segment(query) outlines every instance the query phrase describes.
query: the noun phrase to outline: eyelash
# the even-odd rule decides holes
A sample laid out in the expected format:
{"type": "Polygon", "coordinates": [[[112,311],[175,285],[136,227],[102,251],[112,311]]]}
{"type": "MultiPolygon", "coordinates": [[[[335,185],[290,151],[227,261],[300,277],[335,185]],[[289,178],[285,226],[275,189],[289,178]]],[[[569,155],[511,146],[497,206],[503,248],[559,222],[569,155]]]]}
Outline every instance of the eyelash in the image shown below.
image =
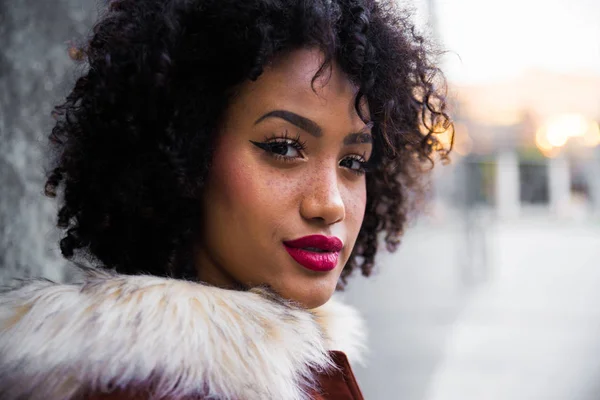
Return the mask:
{"type": "MultiPolygon", "coordinates": [[[[265,137],[264,142],[249,141],[253,144],[266,152],[270,156],[278,160],[285,162],[293,162],[296,157],[286,156],[276,153],[274,149],[276,145],[286,145],[292,147],[301,154],[306,148],[306,142],[302,141],[299,134],[293,137],[290,137],[288,131],[286,130],[283,135],[277,136],[275,134],[269,137],[265,137]]],[[[355,154],[347,156],[342,160],[350,159],[359,163],[360,167],[359,169],[346,168],[351,172],[358,176],[362,176],[369,171],[369,162],[364,160],[366,155],[364,152],[361,156],[355,154]]]]}
{"type": "Polygon", "coordinates": [[[302,141],[298,133],[294,138],[290,137],[288,131],[286,130],[283,135],[278,136],[274,134],[269,137],[265,137],[264,142],[249,141],[253,144],[266,152],[270,156],[285,162],[291,162],[297,157],[284,156],[273,151],[276,145],[286,145],[292,147],[301,154],[306,148],[306,142],[302,141]]]}
{"type": "Polygon", "coordinates": [[[352,169],[348,168],[349,171],[359,176],[361,176],[365,174],[365,173],[369,171],[369,165],[370,165],[368,161],[365,161],[365,154],[364,152],[362,156],[354,155],[350,155],[345,158],[346,159],[350,159],[359,163],[360,167],[359,169],[352,169]]]}

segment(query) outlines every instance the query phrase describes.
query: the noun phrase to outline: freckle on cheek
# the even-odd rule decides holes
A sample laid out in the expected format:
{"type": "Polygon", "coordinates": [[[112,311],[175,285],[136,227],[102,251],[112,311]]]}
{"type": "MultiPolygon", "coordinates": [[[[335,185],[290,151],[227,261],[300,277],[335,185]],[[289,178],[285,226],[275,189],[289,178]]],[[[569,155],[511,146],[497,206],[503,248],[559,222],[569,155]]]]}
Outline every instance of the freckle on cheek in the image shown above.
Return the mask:
{"type": "Polygon", "coordinates": [[[271,193],[270,195],[273,200],[275,197],[282,199],[287,199],[291,196],[295,196],[301,188],[302,183],[305,179],[298,179],[296,176],[292,175],[285,171],[280,171],[270,176],[267,182],[268,188],[271,193]]]}

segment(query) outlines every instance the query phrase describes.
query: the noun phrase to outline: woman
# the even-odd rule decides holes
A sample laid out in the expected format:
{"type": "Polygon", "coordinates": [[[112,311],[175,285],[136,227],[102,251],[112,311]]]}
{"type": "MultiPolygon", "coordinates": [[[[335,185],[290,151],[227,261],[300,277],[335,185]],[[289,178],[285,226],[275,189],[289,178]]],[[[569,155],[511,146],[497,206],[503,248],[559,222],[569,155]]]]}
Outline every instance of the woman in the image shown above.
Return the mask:
{"type": "Polygon", "coordinates": [[[71,55],[86,62],[87,67],[63,105],[58,106],[51,141],[56,149],[56,166],[47,178],[47,195],[61,194],[57,225],[67,231],[59,246],[67,259],[94,264],[79,284],[58,284],[46,281],[25,282],[4,292],[0,301],[0,399],[362,399],[346,357],[357,359],[364,333],[354,310],[330,299],[336,288],[343,288],[354,271],[371,274],[381,232],[389,249],[394,250],[433,153],[447,154],[436,138],[434,127],[449,127],[443,94],[434,84],[438,70],[429,60],[426,44],[392,2],[365,0],[125,0],[111,2],[108,12],[98,22],[88,43],[71,55]]]}

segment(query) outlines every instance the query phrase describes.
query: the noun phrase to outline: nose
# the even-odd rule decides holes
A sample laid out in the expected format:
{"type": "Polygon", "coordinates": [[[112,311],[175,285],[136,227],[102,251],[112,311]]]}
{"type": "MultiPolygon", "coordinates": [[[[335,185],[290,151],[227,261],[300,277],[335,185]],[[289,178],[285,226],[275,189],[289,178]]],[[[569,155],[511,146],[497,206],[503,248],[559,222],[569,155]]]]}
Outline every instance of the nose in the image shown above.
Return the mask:
{"type": "Polygon", "coordinates": [[[345,218],[345,206],[340,189],[340,184],[337,171],[333,170],[325,171],[322,169],[311,176],[306,176],[307,182],[300,208],[300,212],[303,218],[312,221],[317,221],[327,225],[331,225],[341,221],[345,218]]]}

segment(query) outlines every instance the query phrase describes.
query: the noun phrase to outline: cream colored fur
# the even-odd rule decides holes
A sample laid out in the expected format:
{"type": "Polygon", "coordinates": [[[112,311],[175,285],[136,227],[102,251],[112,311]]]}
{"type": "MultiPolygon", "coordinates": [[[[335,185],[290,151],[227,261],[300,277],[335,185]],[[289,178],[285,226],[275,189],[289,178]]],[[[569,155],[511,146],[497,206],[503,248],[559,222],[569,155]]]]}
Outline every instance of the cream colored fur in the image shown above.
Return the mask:
{"type": "Polygon", "coordinates": [[[194,395],[220,399],[295,400],[305,399],[307,390],[313,383],[313,372],[332,367],[327,350],[343,350],[353,362],[358,360],[364,337],[362,323],[353,309],[333,300],[318,309],[308,311],[284,301],[265,289],[255,289],[245,292],[222,289],[185,281],[145,276],[125,276],[96,271],[88,273],[82,283],[69,285],[40,280],[27,282],[0,295],[0,398],[4,400],[30,399],[59,400],[76,399],[83,389],[106,391],[151,381],[156,384],[153,398],[177,398],[194,395]]]}

